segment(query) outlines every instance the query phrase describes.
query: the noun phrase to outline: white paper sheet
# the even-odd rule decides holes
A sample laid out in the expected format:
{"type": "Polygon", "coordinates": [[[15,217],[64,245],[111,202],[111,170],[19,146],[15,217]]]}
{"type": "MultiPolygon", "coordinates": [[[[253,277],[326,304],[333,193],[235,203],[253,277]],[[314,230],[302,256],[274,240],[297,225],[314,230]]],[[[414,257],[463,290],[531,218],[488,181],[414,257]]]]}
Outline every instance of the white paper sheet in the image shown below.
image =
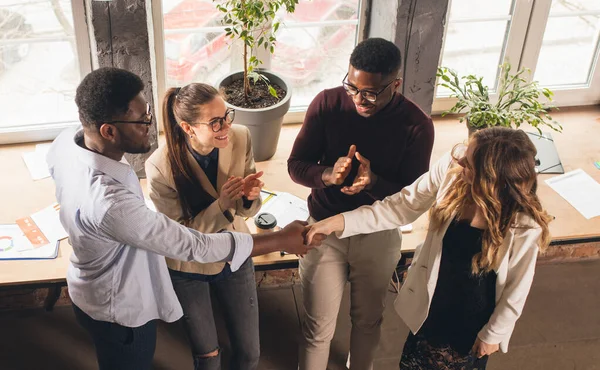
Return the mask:
{"type": "Polygon", "coordinates": [[[48,207],[31,215],[31,218],[50,242],[60,240],[68,237],[68,234],[61,224],[59,214],[59,207],[56,203],[48,207]]]}
{"type": "Polygon", "coordinates": [[[23,153],[23,159],[28,169],[33,180],[37,180],[49,177],[50,175],[46,161],[46,156],[52,143],[48,143],[44,144],[40,144],[36,145],[36,151],[23,153]]]}
{"type": "Polygon", "coordinates": [[[278,192],[277,195],[268,200],[261,208],[260,213],[265,212],[272,214],[277,219],[277,226],[282,228],[296,220],[307,221],[309,217],[309,213],[306,200],[303,200],[291,194],[283,192],[278,192]]]}
{"type": "Polygon", "coordinates": [[[591,176],[581,169],[579,169],[554,177],[544,181],[568,202],[587,219],[590,219],[600,215],[600,184],[591,177],[591,176]]]}

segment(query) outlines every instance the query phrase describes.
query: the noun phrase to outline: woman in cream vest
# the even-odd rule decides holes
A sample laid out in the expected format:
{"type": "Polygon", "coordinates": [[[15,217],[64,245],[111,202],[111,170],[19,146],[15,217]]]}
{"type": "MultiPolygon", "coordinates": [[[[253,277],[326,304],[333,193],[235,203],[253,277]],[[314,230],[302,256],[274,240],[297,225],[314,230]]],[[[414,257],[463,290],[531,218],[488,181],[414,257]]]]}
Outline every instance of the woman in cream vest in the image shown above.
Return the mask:
{"type": "Polygon", "coordinates": [[[313,226],[307,238],[317,233],[329,234],[335,232],[341,237],[370,233],[393,228],[410,223],[431,208],[429,228],[424,243],[417,247],[405,281],[395,303],[396,310],[411,331],[405,345],[400,365],[400,369],[484,369],[489,355],[500,349],[505,353],[515,324],[521,313],[533,279],[538,252],[543,250],[549,245],[548,216],[543,210],[536,194],[535,147],[523,131],[499,127],[481,130],[474,134],[466,149],[457,147],[453,152],[446,155],[411,185],[379,202],[321,221],[313,226]]]}
{"type": "MultiPolygon", "coordinates": [[[[167,91],[163,104],[164,129],[167,145],[159,148],[146,162],[149,194],[158,211],[189,227],[205,233],[214,233],[223,230],[249,232],[244,217],[254,216],[261,206],[260,190],[263,185],[259,178],[263,173],[256,173],[249,131],[245,126],[232,125],[235,114],[234,110],[228,109],[216,89],[206,84],[194,83],[181,88],[173,88],[167,91]]],[[[250,257],[237,272],[232,272],[226,263],[201,264],[196,262],[185,262],[166,258],[173,285],[184,311],[184,324],[191,343],[195,370],[220,369],[220,352],[211,301],[211,289],[215,294],[227,325],[233,351],[231,369],[250,370],[257,367],[260,355],[258,317],[258,307],[253,264],[250,257]]]]}

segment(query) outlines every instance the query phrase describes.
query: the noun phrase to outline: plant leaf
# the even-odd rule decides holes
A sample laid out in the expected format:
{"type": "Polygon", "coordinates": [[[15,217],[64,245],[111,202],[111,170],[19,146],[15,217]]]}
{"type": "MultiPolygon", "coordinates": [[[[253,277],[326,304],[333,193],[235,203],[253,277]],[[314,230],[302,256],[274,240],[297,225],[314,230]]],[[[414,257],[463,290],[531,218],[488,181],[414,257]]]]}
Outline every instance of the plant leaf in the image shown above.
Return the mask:
{"type": "Polygon", "coordinates": [[[253,72],[248,72],[248,78],[252,80],[254,85],[257,83],[260,78],[260,74],[256,72],[252,71],[253,72]]]}
{"type": "Polygon", "coordinates": [[[273,97],[278,98],[279,98],[277,93],[275,89],[275,88],[270,85],[268,85],[269,92],[273,97]]]}

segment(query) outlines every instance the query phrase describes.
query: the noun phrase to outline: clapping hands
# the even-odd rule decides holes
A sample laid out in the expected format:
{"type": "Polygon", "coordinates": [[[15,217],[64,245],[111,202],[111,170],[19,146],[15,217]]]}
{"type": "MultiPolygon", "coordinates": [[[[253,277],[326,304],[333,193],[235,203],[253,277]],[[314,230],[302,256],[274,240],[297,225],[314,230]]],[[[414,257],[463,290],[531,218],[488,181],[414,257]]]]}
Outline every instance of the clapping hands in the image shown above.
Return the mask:
{"type": "Polygon", "coordinates": [[[245,178],[232,176],[223,184],[218,201],[220,206],[224,210],[236,207],[235,206],[235,202],[245,196],[248,200],[253,201],[259,198],[261,189],[265,185],[260,179],[264,172],[260,171],[260,172],[246,176],[245,178]]]}
{"type": "Polygon", "coordinates": [[[374,182],[375,176],[371,170],[370,163],[368,159],[364,157],[358,152],[354,153],[360,163],[359,167],[358,172],[351,186],[346,186],[341,189],[341,192],[347,195],[354,195],[359,193],[366,188],[368,189],[374,182]]]}
{"type": "Polygon", "coordinates": [[[351,145],[347,155],[339,158],[334,165],[323,173],[323,180],[326,185],[342,185],[352,170],[352,162],[353,158],[356,158],[360,164],[355,178],[351,186],[345,186],[340,189],[341,192],[347,195],[354,195],[359,193],[366,189],[370,189],[376,181],[377,177],[371,170],[371,166],[370,161],[358,152],[356,145],[351,145]]]}
{"type": "Polygon", "coordinates": [[[263,175],[263,171],[246,176],[243,181],[244,182],[243,189],[243,194],[248,200],[253,201],[259,198],[261,190],[264,184],[259,178],[263,175]]]}

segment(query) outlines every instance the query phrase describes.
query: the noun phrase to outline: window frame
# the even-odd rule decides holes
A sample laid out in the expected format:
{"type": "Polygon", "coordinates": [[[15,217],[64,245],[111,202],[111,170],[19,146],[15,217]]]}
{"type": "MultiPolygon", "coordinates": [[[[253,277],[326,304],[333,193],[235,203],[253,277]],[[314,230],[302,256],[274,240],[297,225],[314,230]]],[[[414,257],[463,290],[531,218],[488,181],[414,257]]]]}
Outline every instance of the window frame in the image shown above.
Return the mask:
{"type": "MultiPolygon", "coordinates": [[[[568,106],[591,105],[600,104],[600,37],[599,37],[591,67],[592,71],[586,84],[562,86],[543,86],[549,88],[554,92],[553,105],[565,107],[568,106]]],[[[550,18],[550,13],[552,0],[545,2],[535,2],[528,31],[526,42],[527,47],[524,50],[521,60],[521,65],[530,67],[532,79],[536,69],[547,23],[550,18]]],[[[600,17],[600,9],[598,10],[586,11],[578,12],[578,15],[594,15],[600,17]]],[[[575,16],[570,14],[567,16],[575,16]]]]}
{"type": "MultiPolygon", "coordinates": [[[[518,64],[521,58],[521,53],[525,44],[528,24],[527,23],[532,13],[533,2],[528,1],[514,0],[511,11],[512,15],[509,19],[509,26],[505,33],[504,50],[502,50],[499,64],[505,59],[509,60],[513,64],[518,64]]],[[[451,108],[456,103],[457,99],[445,96],[437,97],[437,78],[434,92],[434,96],[432,110],[432,114],[439,114],[451,108]]],[[[453,0],[450,0],[446,17],[443,40],[438,65],[442,67],[442,61],[447,35],[448,26],[450,22],[455,23],[464,23],[481,21],[479,18],[461,18],[454,20],[450,19],[450,11],[453,0]]],[[[510,16],[496,17],[480,18],[488,21],[505,19],[510,16]]],[[[493,101],[497,99],[497,93],[491,92],[489,98],[493,101]]]]}
{"type": "MultiPolygon", "coordinates": [[[[48,122],[46,123],[8,127],[0,127],[0,145],[53,140],[63,130],[67,128],[77,126],[81,122],[77,121],[48,122]]],[[[81,0],[70,0],[73,18],[73,27],[80,74],[81,78],[92,71],[92,62],[89,33],[86,16],[85,2],[81,0]]]]}
{"type": "MultiPolygon", "coordinates": [[[[164,51],[164,40],[163,17],[162,0],[153,1],[152,14],[155,48],[153,64],[156,76],[156,96],[161,99],[167,88],[166,61],[166,55],[164,51]]],[[[367,25],[367,15],[371,0],[358,0],[359,7],[357,16],[358,20],[355,45],[365,38],[365,29],[367,25]]],[[[299,107],[292,107],[284,117],[283,124],[303,122],[308,106],[301,106],[299,107]]],[[[269,69],[271,54],[260,48],[257,51],[257,57],[263,61],[263,67],[269,69]]],[[[336,22],[327,21],[329,22],[311,22],[294,25],[291,27],[316,26],[323,24],[331,24],[336,22]]],[[[159,124],[159,129],[162,133],[162,111],[157,108],[157,117],[159,124]]],[[[337,23],[344,24],[348,22],[343,20],[337,23]]],[[[235,48],[234,44],[231,48],[235,48]]]]}
{"type": "MultiPolygon", "coordinates": [[[[523,77],[529,80],[534,79],[534,74],[541,48],[546,25],[549,17],[552,0],[543,2],[535,1],[515,0],[512,20],[504,54],[513,65],[519,68],[526,67],[531,70],[531,74],[523,77]]],[[[588,81],[589,85],[575,86],[561,90],[559,86],[546,86],[554,91],[553,105],[560,107],[600,104],[600,41],[596,51],[593,70],[588,81]]],[[[457,98],[437,97],[437,79],[436,81],[432,111],[432,114],[440,114],[456,104],[457,98]]],[[[447,25],[444,30],[444,39],[438,65],[441,66],[447,31],[447,25]]],[[[490,98],[492,102],[497,98],[497,94],[491,93],[490,98]]],[[[586,13],[600,14],[600,11],[591,11],[586,13]]],[[[446,25],[450,22],[448,11],[446,25]]]]}

